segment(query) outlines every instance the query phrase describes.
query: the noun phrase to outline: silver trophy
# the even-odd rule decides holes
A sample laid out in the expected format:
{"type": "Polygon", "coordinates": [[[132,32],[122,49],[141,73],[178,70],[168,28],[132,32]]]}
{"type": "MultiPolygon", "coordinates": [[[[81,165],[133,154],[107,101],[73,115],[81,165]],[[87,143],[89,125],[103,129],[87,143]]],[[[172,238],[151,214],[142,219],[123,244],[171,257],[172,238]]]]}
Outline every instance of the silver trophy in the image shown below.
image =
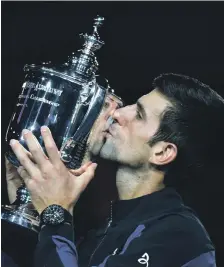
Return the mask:
{"type": "MultiPolygon", "coordinates": [[[[77,169],[89,157],[87,152],[90,147],[94,148],[97,142],[98,133],[105,125],[105,114],[123,105],[122,100],[114,94],[106,82],[105,86],[98,82],[96,73],[98,69],[98,63],[95,56],[95,51],[99,50],[104,43],[100,38],[98,32],[98,28],[103,24],[104,18],[98,16],[94,21],[93,30],[92,34],[80,34],[84,41],[83,48],[71,56],[67,62],[59,66],[53,66],[50,62],[39,65],[26,65],[24,68],[25,74],[25,80],[22,86],[22,91],[19,96],[15,111],[9,124],[6,136],[6,142],[9,144],[10,139],[17,139],[28,150],[27,146],[22,136],[22,129],[28,129],[33,132],[46,154],[40,131],[40,127],[44,125],[49,127],[60,152],[62,160],[69,169],[77,169]]],[[[26,228],[38,232],[39,230],[39,219],[38,214],[33,206],[28,192],[23,184],[17,191],[17,200],[11,205],[6,205],[2,206],[2,210],[1,217],[4,222],[26,228]]],[[[9,145],[8,147],[7,158],[17,168],[20,164],[9,145]]],[[[107,123],[111,123],[109,119],[107,123]]]]}

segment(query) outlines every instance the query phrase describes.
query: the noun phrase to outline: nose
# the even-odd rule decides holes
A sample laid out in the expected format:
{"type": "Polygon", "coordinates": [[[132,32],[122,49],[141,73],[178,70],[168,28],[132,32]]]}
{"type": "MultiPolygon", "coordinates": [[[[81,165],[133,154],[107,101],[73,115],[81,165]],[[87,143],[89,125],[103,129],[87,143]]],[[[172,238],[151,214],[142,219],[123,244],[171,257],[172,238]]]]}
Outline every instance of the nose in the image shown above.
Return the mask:
{"type": "Polygon", "coordinates": [[[121,126],[125,125],[126,122],[125,111],[127,108],[128,107],[125,107],[117,109],[113,112],[112,116],[113,120],[121,125],[121,126]]]}

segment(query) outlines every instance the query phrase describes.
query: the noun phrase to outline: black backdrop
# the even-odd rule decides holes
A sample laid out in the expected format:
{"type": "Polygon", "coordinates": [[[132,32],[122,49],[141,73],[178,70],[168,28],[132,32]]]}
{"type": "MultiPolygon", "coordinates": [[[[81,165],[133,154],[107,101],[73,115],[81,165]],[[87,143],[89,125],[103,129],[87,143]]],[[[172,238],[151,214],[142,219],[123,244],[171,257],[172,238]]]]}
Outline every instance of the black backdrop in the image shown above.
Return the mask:
{"type": "MultiPolygon", "coordinates": [[[[128,103],[135,101],[139,96],[148,92],[153,78],[163,72],[173,72],[185,74],[198,78],[211,86],[224,97],[224,51],[223,29],[224,23],[223,10],[224,6],[223,2],[89,2],[2,2],[2,156],[5,151],[4,136],[19,93],[24,76],[23,67],[26,63],[37,63],[50,60],[56,63],[66,60],[68,55],[80,48],[81,43],[77,34],[91,30],[93,18],[98,14],[106,18],[105,24],[101,31],[101,36],[106,44],[98,54],[101,75],[107,78],[112,88],[128,103]]],[[[222,166],[218,169],[208,170],[202,181],[182,190],[183,196],[187,203],[195,208],[209,232],[217,249],[218,266],[224,266],[221,254],[223,248],[222,241],[224,237],[222,212],[223,192],[222,179],[222,166]]],[[[77,208],[77,228],[81,235],[88,229],[97,225],[109,212],[109,200],[116,195],[113,174],[107,171],[108,163],[104,162],[99,170],[97,176],[83,196],[77,208]]],[[[2,202],[7,203],[4,163],[4,156],[2,162],[2,202]]]]}

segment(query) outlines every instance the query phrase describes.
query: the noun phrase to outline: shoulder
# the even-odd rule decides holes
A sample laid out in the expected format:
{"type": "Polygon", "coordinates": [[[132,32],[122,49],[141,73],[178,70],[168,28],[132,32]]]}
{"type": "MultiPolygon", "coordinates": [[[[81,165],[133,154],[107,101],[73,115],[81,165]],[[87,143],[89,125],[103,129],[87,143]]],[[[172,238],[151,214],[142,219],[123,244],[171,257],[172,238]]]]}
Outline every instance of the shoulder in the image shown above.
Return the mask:
{"type": "Polygon", "coordinates": [[[167,267],[202,267],[215,266],[215,255],[214,248],[203,226],[200,222],[197,217],[190,213],[186,212],[182,213],[174,213],[158,217],[156,220],[151,220],[145,221],[141,224],[137,225],[135,229],[127,240],[119,254],[109,258],[108,263],[111,263],[107,266],[141,266],[141,264],[147,264],[144,266],[167,267]]]}
{"type": "Polygon", "coordinates": [[[177,212],[172,212],[157,217],[156,222],[152,225],[149,220],[145,222],[145,233],[153,236],[159,238],[165,238],[165,236],[160,234],[162,233],[168,236],[172,235],[173,239],[175,239],[175,242],[182,242],[185,240],[190,242],[203,243],[211,243],[210,238],[204,226],[200,220],[190,209],[185,208],[181,211],[177,212]],[[154,230],[151,229],[154,228],[154,230]]]}
{"type": "Polygon", "coordinates": [[[164,261],[170,262],[176,262],[180,266],[185,263],[190,261],[204,254],[209,252],[214,251],[214,247],[205,228],[198,218],[191,212],[187,210],[183,212],[172,213],[157,218],[156,222],[151,224],[150,220],[144,222],[144,229],[140,238],[139,241],[141,240],[141,246],[148,250],[152,253],[154,258],[158,258],[162,256],[164,261]]]}

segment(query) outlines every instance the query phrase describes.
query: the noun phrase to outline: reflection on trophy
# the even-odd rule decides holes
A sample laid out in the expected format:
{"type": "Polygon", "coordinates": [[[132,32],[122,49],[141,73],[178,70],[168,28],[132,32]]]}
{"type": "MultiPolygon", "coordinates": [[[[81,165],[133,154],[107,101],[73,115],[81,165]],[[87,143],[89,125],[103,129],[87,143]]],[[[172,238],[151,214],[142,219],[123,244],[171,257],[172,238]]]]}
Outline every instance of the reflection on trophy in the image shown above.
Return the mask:
{"type": "MultiPolygon", "coordinates": [[[[54,66],[49,63],[44,63],[41,65],[26,65],[24,69],[26,74],[21,93],[18,99],[16,110],[12,117],[7,131],[6,138],[7,144],[12,139],[17,139],[28,150],[25,142],[22,136],[22,129],[28,129],[33,132],[44,151],[46,153],[40,131],[40,127],[44,125],[49,127],[60,152],[62,160],[69,169],[77,169],[86,160],[90,160],[90,152],[96,155],[99,150],[101,142],[97,138],[104,138],[98,134],[112,123],[109,115],[117,108],[123,105],[121,99],[114,94],[110,89],[108,85],[100,85],[97,81],[96,71],[98,70],[98,65],[95,55],[95,51],[99,50],[104,43],[100,38],[98,32],[98,28],[102,25],[104,18],[98,17],[94,20],[93,31],[91,35],[85,34],[80,35],[84,38],[84,43],[83,48],[74,55],[64,64],[60,66],[54,66]]],[[[33,206],[28,192],[23,184],[17,191],[17,198],[13,205],[3,205],[1,217],[5,223],[39,232],[39,221],[38,214],[33,206]]],[[[8,147],[7,158],[17,168],[20,164],[9,145],[8,147]]]]}

